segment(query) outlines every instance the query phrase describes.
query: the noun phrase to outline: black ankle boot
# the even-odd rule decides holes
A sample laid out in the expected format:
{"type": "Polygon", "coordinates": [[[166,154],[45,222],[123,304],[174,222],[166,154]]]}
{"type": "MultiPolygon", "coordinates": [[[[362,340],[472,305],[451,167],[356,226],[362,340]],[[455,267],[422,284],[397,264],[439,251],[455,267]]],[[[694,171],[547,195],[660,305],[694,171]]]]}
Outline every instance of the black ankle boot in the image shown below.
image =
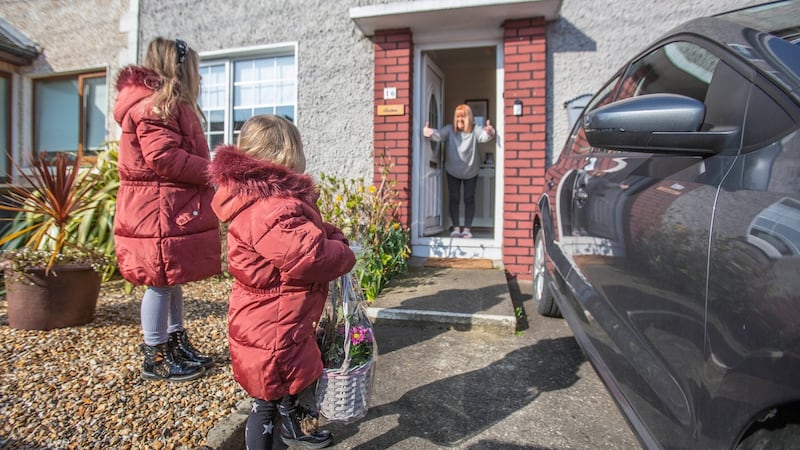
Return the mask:
{"type": "Polygon", "coordinates": [[[332,436],[330,432],[325,430],[317,430],[315,425],[310,429],[303,430],[303,415],[306,411],[296,406],[288,408],[279,403],[278,410],[281,416],[281,438],[284,443],[289,446],[295,445],[313,449],[317,449],[324,448],[330,445],[332,441],[332,436]]]}
{"type": "Polygon", "coordinates": [[[169,334],[169,339],[168,343],[177,361],[184,361],[192,365],[201,366],[208,369],[214,365],[212,358],[201,353],[192,345],[185,330],[173,332],[169,334]]]}
{"type": "Polygon", "coordinates": [[[201,377],[204,373],[204,367],[197,365],[190,365],[183,361],[177,361],[169,348],[168,342],[154,346],[150,346],[145,344],[141,344],[140,348],[144,355],[144,360],[141,378],[151,380],[184,381],[192,380],[201,377]]]}

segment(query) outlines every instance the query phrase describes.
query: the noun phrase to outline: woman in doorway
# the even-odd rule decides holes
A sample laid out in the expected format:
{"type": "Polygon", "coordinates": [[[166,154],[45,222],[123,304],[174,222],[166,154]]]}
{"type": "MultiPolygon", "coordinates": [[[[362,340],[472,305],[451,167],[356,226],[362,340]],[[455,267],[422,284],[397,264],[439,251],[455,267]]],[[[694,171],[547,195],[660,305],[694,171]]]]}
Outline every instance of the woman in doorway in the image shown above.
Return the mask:
{"type": "Polygon", "coordinates": [[[473,112],[467,104],[460,104],[455,109],[453,124],[449,124],[439,129],[430,128],[427,121],[423,130],[423,136],[435,142],[445,142],[445,169],[447,173],[447,182],[449,197],[449,213],[453,228],[450,237],[472,238],[471,227],[475,212],[475,194],[479,169],[481,164],[480,156],[478,150],[478,143],[490,142],[495,136],[495,132],[488,119],[485,126],[474,124],[473,112]],[[460,226],[460,206],[462,185],[464,204],[464,227],[460,226]]]}

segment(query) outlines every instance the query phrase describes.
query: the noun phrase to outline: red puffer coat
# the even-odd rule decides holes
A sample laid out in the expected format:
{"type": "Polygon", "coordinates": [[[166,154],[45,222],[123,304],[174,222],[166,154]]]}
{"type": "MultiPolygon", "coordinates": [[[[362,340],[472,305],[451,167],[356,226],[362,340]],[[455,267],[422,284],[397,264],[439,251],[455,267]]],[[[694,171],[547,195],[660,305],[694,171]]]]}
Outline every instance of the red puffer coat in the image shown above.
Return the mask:
{"type": "Polygon", "coordinates": [[[221,273],[221,247],[218,220],[210,207],[214,191],[209,181],[208,168],[210,161],[209,151],[200,120],[191,106],[181,101],[170,120],[165,122],[153,114],[151,96],[161,80],[156,73],[141,67],[129,66],[122,69],[117,79],[118,96],[114,111],[114,117],[121,127],[118,170],[120,178],[114,227],[116,252],[120,271],[124,278],[134,284],[162,287],[199,280],[221,273]]]}
{"type": "Polygon", "coordinates": [[[230,297],[228,317],[230,350],[234,379],[253,397],[265,400],[277,400],[287,394],[297,394],[319,378],[323,368],[321,354],[315,339],[315,326],[321,315],[328,294],[328,282],[352,269],[355,263],[355,257],[342,233],[333,225],[323,222],[316,205],[318,194],[310,177],[292,172],[284,167],[250,157],[232,146],[218,147],[211,169],[213,181],[218,187],[213,203],[213,208],[222,221],[228,222],[228,267],[235,280],[230,297]]]}

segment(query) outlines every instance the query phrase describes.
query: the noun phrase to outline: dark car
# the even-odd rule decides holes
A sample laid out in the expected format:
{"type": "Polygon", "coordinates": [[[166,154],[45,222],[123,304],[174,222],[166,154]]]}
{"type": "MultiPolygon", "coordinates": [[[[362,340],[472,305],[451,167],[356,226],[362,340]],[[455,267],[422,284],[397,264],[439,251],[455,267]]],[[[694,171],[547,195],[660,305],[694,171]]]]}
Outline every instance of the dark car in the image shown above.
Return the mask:
{"type": "Polygon", "coordinates": [[[548,168],[535,219],[534,299],[540,314],[563,317],[645,448],[707,449],[722,448],[800,448],[800,1],[782,1],[694,20],[674,29],[627,63],[588,103],[557,160],[548,168]]]}

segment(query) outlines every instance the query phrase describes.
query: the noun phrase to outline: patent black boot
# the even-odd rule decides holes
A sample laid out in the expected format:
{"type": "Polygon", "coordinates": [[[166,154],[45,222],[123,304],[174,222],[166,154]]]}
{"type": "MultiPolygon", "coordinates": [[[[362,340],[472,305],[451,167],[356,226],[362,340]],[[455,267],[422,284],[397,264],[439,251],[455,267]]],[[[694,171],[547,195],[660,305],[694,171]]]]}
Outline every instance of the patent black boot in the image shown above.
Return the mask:
{"type": "Polygon", "coordinates": [[[214,364],[212,358],[199,352],[191,343],[185,330],[170,332],[168,343],[176,360],[185,361],[191,365],[201,366],[205,368],[211,368],[214,364]]]}
{"type": "Polygon", "coordinates": [[[170,349],[168,343],[164,343],[153,346],[141,344],[140,348],[144,355],[144,361],[142,371],[142,378],[149,380],[186,381],[195,379],[201,377],[204,373],[204,367],[197,365],[191,365],[183,361],[177,361],[170,349]]]}
{"type": "Polygon", "coordinates": [[[281,416],[281,439],[285,444],[290,446],[295,445],[313,449],[318,449],[328,447],[332,442],[332,435],[329,431],[316,429],[316,417],[303,417],[311,412],[294,405],[288,408],[282,403],[278,403],[278,410],[281,416]],[[303,426],[309,423],[313,423],[313,426],[303,426]]]}

